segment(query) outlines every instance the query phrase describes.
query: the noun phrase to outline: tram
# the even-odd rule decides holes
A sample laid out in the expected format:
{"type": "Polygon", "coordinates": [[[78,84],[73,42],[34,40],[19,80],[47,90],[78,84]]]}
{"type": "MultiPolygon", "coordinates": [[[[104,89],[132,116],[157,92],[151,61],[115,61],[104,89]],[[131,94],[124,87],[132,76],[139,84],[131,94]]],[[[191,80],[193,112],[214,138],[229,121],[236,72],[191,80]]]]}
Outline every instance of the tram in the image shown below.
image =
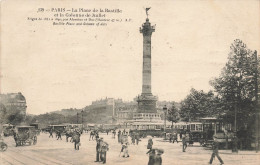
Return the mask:
{"type": "Polygon", "coordinates": [[[56,134],[59,130],[59,132],[64,133],[66,128],[66,125],[49,125],[48,128],[49,130],[53,130],[56,134]]]}
{"type": "Polygon", "coordinates": [[[162,122],[132,122],[126,123],[124,124],[124,128],[129,128],[129,129],[139,133],[140,135],[144,137],[148,135],[153,136],[161,137],[166,133],[171,133],[175,132],[179,134],[188,134],[192,142],[200,142],[201,145],[206,145],[211,144],[214,135],[218,136],[219,142],[223,143],[227,141],[226,140],[227,138],[229,142],[230,141],[232,137],[232,133],[230,133],[231,129],[231,124],[226,124],[224,125],[222,121],[216,118],[202,118],[195,122],[179,122],[175,123],[167,122],[166,123],[162,122]]]}

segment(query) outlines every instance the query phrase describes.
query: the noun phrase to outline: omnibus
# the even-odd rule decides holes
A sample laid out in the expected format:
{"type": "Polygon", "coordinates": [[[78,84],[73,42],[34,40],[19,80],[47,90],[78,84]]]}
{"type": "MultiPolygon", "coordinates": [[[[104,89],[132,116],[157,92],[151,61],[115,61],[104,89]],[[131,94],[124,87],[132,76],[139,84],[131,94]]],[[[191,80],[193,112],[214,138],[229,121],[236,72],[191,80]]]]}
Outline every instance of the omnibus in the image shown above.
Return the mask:
{"type": "Polygon", "coordinates": [[[64,133],[66,129],[66,125],[49,125],[48,128],[49,131],[52,130],[56,133],[59,131],[62,133],[64,133]]]}

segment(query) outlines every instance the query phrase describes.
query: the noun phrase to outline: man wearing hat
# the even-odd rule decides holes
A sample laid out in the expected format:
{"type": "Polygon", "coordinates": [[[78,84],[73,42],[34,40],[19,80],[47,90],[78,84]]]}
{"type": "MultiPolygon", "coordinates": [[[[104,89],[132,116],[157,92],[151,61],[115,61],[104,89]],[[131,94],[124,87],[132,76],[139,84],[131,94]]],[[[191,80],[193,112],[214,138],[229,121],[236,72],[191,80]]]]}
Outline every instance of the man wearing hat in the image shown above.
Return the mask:
{"type": "Polygon", "coordinates": [[[123,143],[122,141],[122,145],[121,152],[123,152],[123,157],[129,157],[128,151],[128,147],[129,143],[127,142],[123,143]]]}
{"type": "Polygon", "coordinates": [[[212,146],[213,152],[211,156],[211,158],[209,164],[212,164],[214,156],[215,157],[216,156],[220,162],[222,164],[220,165],[224,164],[224,163],[220,156],[219,155],[218,151],[219,145],[219,143],[216,136],[214,135],[213,139],[214,139],[212,146]]]}
{"type": "Polygon", "coordinates": [[[72,138],[73,138],[74,145],[74,149],[77,150],[79,150],[80,142],[80,133],[76,131],[75,131],[72,138]]]}
{"type": "Polygon", "coordinates": [[[164,150],[162,149],[157,149],[156,152],[154,161],[154,165],[162,165],[162,157],[161,156],[164,152],[164,150]]]}
{"type": "Polygon", "coordinates": [[[162,159],[161,155],[165,152],[163,151],[165,150],[161,149],[154,148],[147,152],[148,155],[149,153],[149,158],[148,165],[162,165],[162,159]]]}
{"type": "Polygon", "coordinates": [[[177,144],[178,142],[177,138],[178,139],[177,137],[177,133],[175,131],[173,134],[173,144],[176,140],[177,144]]]}
{"type": "Polygon", "coordinates": [[[121,143],[121,130],[119,130],[118,133],[118,143],[121,143]]]}
{"type": "Polygon", "coordinates": [[[183,135],[182,137],[183,151],[184,153],[187,147],[186,135],[183,135]]]}
{"type": "Polygon", "coordinates": [[[101,150],[100,155],[101,160],[103,163],[104,165],[106,162],[106,153],[109,149],[109,146],[107,142],[103,141],[103,138],[101,138],[100,143],[100,148],[101,148],[100,152],[101,150]]]}
{"type": "Polygon", "coordinates": [[[155,149],[152,149],[146,153],[149,154],[149,158],[148,165],[154,165],[155,161],[155,156],[156,152],[155,154],[155,149]]]}
{"type": "Polygon", "coordinates": [[[151,150],[153,145],[153,141],[151,136],[148,141],[147,149],[151,150]]]}
{"type": "Polygon", "coordinates": [[[99,162],[100,160],[101,144],[101,139],[97,139],[96,143],[97,141],[96,148],[96,161],[94,162],[99,162]]]}

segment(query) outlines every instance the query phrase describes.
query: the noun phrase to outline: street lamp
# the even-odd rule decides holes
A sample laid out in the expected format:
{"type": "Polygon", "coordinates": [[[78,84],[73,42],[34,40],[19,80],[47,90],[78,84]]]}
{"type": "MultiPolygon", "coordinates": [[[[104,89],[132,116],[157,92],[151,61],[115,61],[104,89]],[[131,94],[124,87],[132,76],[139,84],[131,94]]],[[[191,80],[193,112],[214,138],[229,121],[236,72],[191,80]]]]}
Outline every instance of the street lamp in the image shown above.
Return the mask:
{"type": "Polygon", "coordinates": [[[240,92],[241,94],[240,83],[242,82],[240,82],[242,78],[242,74],[241,71],[235,75],[239,77],[239,78],[237,82],[236,90],[235,95],[235,113],[234,118],[235,116],[234,123],[234,131],[236,135],[237,129],[237,117],[238,105],[240,102],[240,92]]]}
{"type": "Polygon", "coordinates": [[[77,125],[78,123],[78,111],[77,113],[77,125]]]}
{"type": "Polygon", "coordinates": [[[256,152],[258,152],[259,144],[259,140],[258,142],[259,136],[258,138],[259,134],[259,127],[258,129],[259,125],[259,107],[258,92],[258,66],[257,51],[254,52],[255,58],[255,78],[254,76],[255,80],[255,105],[256,113],[255,111],[256,119],[255,123],[256,125],[256,135],[255,144],[256,152]]]}
{"type": "Polygon", "coordinates": [[[167,111],[167,107],[165,104],[163,108],[164,114],[164,137],[166,140],[166,117],[167,111]]]}

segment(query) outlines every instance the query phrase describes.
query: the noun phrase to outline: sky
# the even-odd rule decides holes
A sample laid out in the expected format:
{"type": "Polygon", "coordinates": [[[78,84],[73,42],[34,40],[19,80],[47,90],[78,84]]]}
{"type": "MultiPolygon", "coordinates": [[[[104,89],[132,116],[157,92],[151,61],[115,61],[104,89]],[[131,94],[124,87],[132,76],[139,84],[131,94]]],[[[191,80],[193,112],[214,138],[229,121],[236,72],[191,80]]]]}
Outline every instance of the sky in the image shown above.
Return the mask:
{"type": "Polygon", "coordinates": [[[250,49],[259,51],[259,0],[228,0],[224,1],[204,0],[194,0],[150,1],[144,0],[124,1],[112,0],[108,1],[100,0],[96,1],[40,0],[35,1],[29,0],[20,1],[16,0],[11,1],[6,0],[1,2],[1,50],[0,55],[1,63],[1,93],[22,92],[27,101],[27,112],[31,114],[40,114],[65,108],[82,108],[94,101],[106,97],[121,98],[126,101],[132,101],[134,97],[141,93],[142,81],[142,35],[139,31],[139,27],[145,22],[146,16],[144,8],[151,7],[149,11],[149,18],[152,25],[156,24],[155,31],[152,35],[152,93],[158,97],[160,101],[180,101],[188,95],[191,88],[207,91],[212,90],[209,81],[218,76],[227,61],[231,43],[236,39],[241,39],[250,49]],[[37,13],[38,8],[82,8],[91,9],[96,8],[121,9],[123,13],[107,13],[107,18],[131,19],[131,22],[109,22],[107,26],[53,26],[51,22],[43,21],[29,21],[27,17],[51,17],[54,13],[37,13]]]}

